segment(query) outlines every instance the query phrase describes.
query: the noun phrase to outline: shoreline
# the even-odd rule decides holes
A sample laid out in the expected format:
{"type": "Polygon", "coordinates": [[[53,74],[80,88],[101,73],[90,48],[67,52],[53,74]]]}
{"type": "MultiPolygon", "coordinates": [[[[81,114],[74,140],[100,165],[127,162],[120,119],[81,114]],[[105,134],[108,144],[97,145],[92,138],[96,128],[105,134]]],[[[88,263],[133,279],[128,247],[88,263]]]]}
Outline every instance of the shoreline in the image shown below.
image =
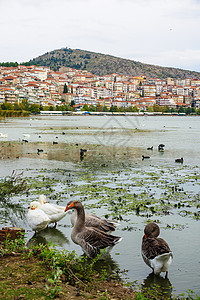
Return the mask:
{"type": "Polygon", "coordinates": [[[130,112],[97,112],[79,111],[72,112],[70,111],[41,111],[40,114],[37,115],[42,116],[51,116],[55,115],[56,116],[61,115],[59,116],[72,115],[76,115],[80,116],[84,115],[103,116],[145,116],[197,116],[199,115],[195,114],[186,115],[186,113],[171,113],[153,112],[130,112]]]}

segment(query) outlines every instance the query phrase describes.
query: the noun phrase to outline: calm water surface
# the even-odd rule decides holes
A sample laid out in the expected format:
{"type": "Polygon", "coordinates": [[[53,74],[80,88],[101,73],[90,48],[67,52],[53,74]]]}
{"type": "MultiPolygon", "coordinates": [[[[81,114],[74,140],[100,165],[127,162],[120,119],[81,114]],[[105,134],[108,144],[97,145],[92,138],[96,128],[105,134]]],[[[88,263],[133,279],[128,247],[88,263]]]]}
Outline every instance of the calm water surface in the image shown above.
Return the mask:
{"type": "MultiPolygon", "coordinates": [[[[56,170],[56,168],[71,172],[79,170],[93,174],[100,179],[106,176],[111,179],[113,171],[120,170],[120,174],[113,184],[126,186],[134,176],[141,176],[140,171],[145,172],[155,171],[161,169],[170,177],[169,169],[177,170],[177,176],[185,175],[195,169],[196,174],[199,175],[200,167],[200,117],[173,117],[169,116],[159,117],[90,116],[70,116],[54,117],[35,117],[24,119],[9,119],[0,122],[0,132],[9,136],[0,139],[0,178],[11,174],[13,170],[24,171],[24,176],[37,176],[41,169],[56,170]],[[79,151],[81,147],[89,150],[83,161],[80,160],[79,151]],[[184,157],[184,165],[175,165],[174,159],[184,157]],[[165,144],[165,151],[161,153],[157,151],[157,146],[161,143],[165,144]],[[149,155],[151,159],[142,161],[142,155],[149,155]],[[37,148],[41,148],[45,151],[38,156],[37,148]],[[154,147],[154,151],[148,151],[147,147],[154,147]],[[27,139],[29,143],[24,143],[21,139],[27,139]],[[128,165],[129,175],[125,174],[128,165]],[[55,140],[58,144],[52,145],[55,140]]],[[[169,279],[165,280],[161,277],[156,278],[150,275],[151,271],[144,263],[140,255],[141,244],[146,218],[131,213],[128,217],[129,221],[123,220],[115,233],[123,237],[123,241],[112,249],[107,263],[112,269],[118,268],[129,271],[124,276],[131,282],[137,280],[139,284],[143,283],[146,287],[155,282],[166,287],[169,295],[173,292],[179,294],[190,289],[200,296],[200,228],[199,221],[192,218],[181,216],[175,209],[171,214],[158,217],[161,229],[161,235],[169,244],[174,254],[174,259],[169,271],[169,279]],[[133,227],[131,231],[123,230],[129,224],[133,227]],[[174,228],[166,229],[168,224],[174,228]],[[173,227],[174,223],[179,225],[173,227]]],[[[66,218],[60,221],[57,229],[47,229],[39,234],[37,242],[46,242],[53,241],[60,248],[75,250],[78,254],[82,254],[81,248],[72,243],[70,236],[71,231],[70,218],[66,218]]],[[[3,218],[2,224],[23,226],[27,231],[27,243],[33,243],[32,239],[33,234],[25,221],[23,213],[13,214],[11,208],[6,208],[9,210],[7,219],[3,218]]],[[[192,183],[184,184],[184,189],[196,194],[199,193],[199,181],[192,183]]],[[[30,195],[22,206],[26,214],[29,203],[34,199],[35,195],[30,195]]],[[[100,215],[107,214],[106,209],[102,207],[92,211],[100,215]]],[[[12,197],[12,201],[17,202],[21,199],[17,197],[12,197]]],[[[58,204],[67,205],[65,199],[58,204]]],[[[1,204],[0,212],[6,209],[1,204]]],[[[160,188],[155,188],[158,193],[160,188]]],[[[82,181],[76,183],[81,185],[82,181]]]]}

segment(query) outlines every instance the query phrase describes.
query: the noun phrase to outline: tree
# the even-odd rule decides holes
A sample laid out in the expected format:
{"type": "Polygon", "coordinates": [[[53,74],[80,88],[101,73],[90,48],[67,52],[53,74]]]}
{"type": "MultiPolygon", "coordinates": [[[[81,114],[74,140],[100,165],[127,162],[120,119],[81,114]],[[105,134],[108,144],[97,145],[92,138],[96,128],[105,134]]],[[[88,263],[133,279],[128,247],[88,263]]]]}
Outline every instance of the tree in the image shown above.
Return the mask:
{"type": "Polygon", "coordinates": [[[191,112],[191,108],[189,107],[187,107],[185,113],[186,111],[186,113],[188,116],[191,112]]]}
{"type": "Polygon", "coordinates": [[[153,107],[152,106],[148,106],[147,111],[148,112],[153,112],[153,107]]]}
{"type": "Polygon", "coordinates": [[[121,112],[125,112],[125,108],[126,107],[122,106],[118,108],[118,111],[121,112]]]}
{"type": "Polygon", "coordinates": [[[153,110],[154,112],[158,112],[161,111],[161,107],[158,105],[154,104],[153,106],[153,110]]]}
{"type": "Polygon", "coordinates": [[[14,108],[12,104],[10,103],[4,102],[6,103],[3,103],[1,107],[3,111],[4,110],[14,110],[14,108]]]}
{"type": "Polygon", "coordinates": [[[111,105],[110,110],[110,112],[118,112],[118,107],[116,106],[111,105]]]}
{"type": "Polygon", "coordinates": [[[164,106],[162,110],[162,112],[166,113],[170,113],[170,108],[168,106],[164,106]]]}
{"type": "Polygon", "coordinates": [[[68,93],[68,88],[65,82],[64,86],[63,93],[68,93]]]}
{"type": "Polygon", "coordinates": [[[40,113],[40,106],[37,104],[31,104],[29,110],[33,113],[40,113]]]}
{"type": "Polygon", "coordinates": [[[107,107],[105,106],[103,106],[103,112],[108,112],[109,111],[107,107]]]}
{"type": "Polygon", "coordinates": [[[27,99],[23,99],[25,100],[22,100],[22,104],[23,106],[25,111],[29,111],[29,104],[27,99]]]}
{"type": "Polygon", "coordinates": [[[179,107],[178,112],[179,113],[184,113],[185,111],[183,107],[181,107],[183,106],[179,107]]]}
{"type": "Polygon", "coordinates": [[[170,110],[171,113],[176,112],[178,111],[176,109],[172,107],[170,110]]]}
{"type": "Polygon", "coordinates": [[[139,110],[137,106],[136,105],[132,107],[132,112],[139,112],[139,110]]]}
{"type": "Polygon", "coordinates": [[[103,110],[103,106],[100,105],[100,103],[97,103],[96,109],[98,112],[102,112],[103,110]]]}
{"type": "Polygon", "coordinates": [[[66,111],[66,107],[67,106],[63,105],[58,106],[57,104],[56,109],[58,111],[66,111]]]}
{"type": "Polygon", "coordinates": [[[94,105],[90,105],[89,107],[89,111],[96,112],[96,107],[94,105]]]}
{"type": "Polygon", "coordinates": [[[75,101],[73,99],[70,104],[71,108],[72,107],[75,105],[75,101]]]}
{"type": "Polygon", "coordinates": [[[90,110],[87,104],[84,104],[81,110],[84,111],[89,111],[90,110]]]}
{"type": "Polygon", "coordinates": [[[14,103],[14,110],[16,111],[20,111],[21,109],[19,105],[17,104],[19,103],[14,103]]]}
{"type": "Polygon", "coordinates": [[[200,115],[200,107],[197,111],[197,115],[200,115]]]}

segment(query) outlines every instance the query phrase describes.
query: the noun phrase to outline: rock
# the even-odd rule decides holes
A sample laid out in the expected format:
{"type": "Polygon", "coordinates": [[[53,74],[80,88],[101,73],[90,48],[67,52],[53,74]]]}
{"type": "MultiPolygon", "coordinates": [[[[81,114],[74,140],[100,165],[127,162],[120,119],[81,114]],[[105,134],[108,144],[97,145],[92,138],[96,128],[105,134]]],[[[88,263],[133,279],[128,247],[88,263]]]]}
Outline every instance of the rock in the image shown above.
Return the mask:
{"type": "Polygon", "coordinates": [[[0,231],[0,241],[2,241],[6,239],[7,237],[7,236],[11,239],[16,239],[17,237],[20,233],[24,233],[26,231],[22,228],[16,227],[4,227],[6,228],[2,228],[0,231]]]}

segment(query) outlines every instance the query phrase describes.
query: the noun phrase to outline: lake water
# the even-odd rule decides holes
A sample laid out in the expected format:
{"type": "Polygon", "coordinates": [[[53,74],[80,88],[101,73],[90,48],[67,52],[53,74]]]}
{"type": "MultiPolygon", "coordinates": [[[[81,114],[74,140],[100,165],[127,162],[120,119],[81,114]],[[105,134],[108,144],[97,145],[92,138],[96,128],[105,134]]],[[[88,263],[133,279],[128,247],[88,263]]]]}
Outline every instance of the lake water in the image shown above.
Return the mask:
{"type": "MultiPolygon", "coordinates": [[[[115,234],[123,237],[122,241],[113,248],[105,262],[108,268],[113,269],[128,270],[123,277],[132,282],[136,281],[145,286],[151,286],[154,282],[165,287],[168,293],[180,294],[190,289],[200,296],[200,227],[199,222],[200,208],[200,155],[200,117],[191,116],[149,116],[145,117],[125,116],[78,116],[36,117],[21,119],[8,119],[0,121],[0,132],[9,136],[0,139],[0,178],[10,175],[14,169],[18,172],[24,171],[24,177],[40,180],[42,176],[52,182],[52,186],[37,188],[32,188],[33,192],[28,195],[12,197],[9,203],[21,204],[16,210],[10,204],[0,203],[1,224],[23,226],[27,233],[26,237],[29,244],[34,242],[32,238],[33,233],[28,226],[25,219],[29,203],[37,198],[40,193],[46,193],[50,202],[56,202],[64,206],[70,199],[81,199],[87,211],[91,211],[101,216],[108,214],[112,216],[112,207],[121,218],[121,224],[117,229],[115,234]],[[146,266],[141,257],[141,242],[145,225],[148,219],[158,221],[161,229],[161,236],[169,243],[174,255],[174,259],[169,271],[169,278],[165,280],[162,276],[152,277],[150,268],[146,266]],[[135,199],[145,201],[152,198],[155,203],[151,206],[152,214],[141,210],[138,215],[135,210],[127,209],[135,199]],[[162,209],[157,213],[156,199],[162,199],[166,204],[166,213],[162,209]],[[81,160],[79,153],[80,148],[86,148],[87,152],[81,160]],[[159,152],[157,148],[160,143],[165,144],[165,152],[159,152]],[[174,159],[184,157],[183,164],[176,164],[174,159]],[[142,160],[142,155],[147,155],[151,158],[142,160]],[[43,149],[41,153],[37,154],[37,149],[43,149]],[[153,145],[153,151],[146,150],[153,145]],[[172,193],[173,188],[177,189],[177,193],[172,193]],[[27,139],[28,143],[23,142],[22,139],[27,139]]],[[[60,249],[74,250],[81,255],[82,251],[79,246],[72,243],[70,236],[71,230],[70,219],[67,215],[59,224],[56,229],[50,229],[40,232],[35,242],[45,242],[53,241],[60,249]]]]}

